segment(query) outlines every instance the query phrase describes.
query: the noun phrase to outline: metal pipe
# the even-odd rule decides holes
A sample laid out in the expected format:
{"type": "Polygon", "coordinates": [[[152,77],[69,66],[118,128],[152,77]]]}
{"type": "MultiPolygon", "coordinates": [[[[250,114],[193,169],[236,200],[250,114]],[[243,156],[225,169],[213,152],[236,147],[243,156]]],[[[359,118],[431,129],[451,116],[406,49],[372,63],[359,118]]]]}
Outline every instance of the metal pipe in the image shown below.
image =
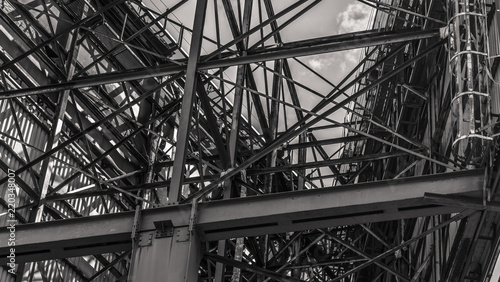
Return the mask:
{"type": "Polygon", "coordinates": [[[465,165],[470,167],[481,166],[489,155],[487,151],[493,139],[491,135],[491,128],[485,127],[491,123],[490,100],[487,82],[488,56],[487,47],[488,43],[486,25],[487,20],[484,1],[480,0],[470,0],[460,1],[452,0],[449,5],[448,13],[449,47],[449,62],[452,72],[452,81],[451,86],[454,97],[451,102],[452,108],[452,118],[455,122],[456,126],[453,131],[454,139],[452,147],[453,154],[465,165]],[[472,12],[471,7],[474,7],[472,12]]]}

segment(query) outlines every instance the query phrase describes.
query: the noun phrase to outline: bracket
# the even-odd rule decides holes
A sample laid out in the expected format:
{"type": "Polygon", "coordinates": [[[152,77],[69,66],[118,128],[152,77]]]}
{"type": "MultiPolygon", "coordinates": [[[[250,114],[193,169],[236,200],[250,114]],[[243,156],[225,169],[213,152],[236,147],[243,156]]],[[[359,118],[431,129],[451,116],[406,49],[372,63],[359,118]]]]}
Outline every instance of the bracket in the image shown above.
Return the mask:
{"type": "Polygon", "coordinates": [[[148,232],[146,233],[142,233],[139,235],[139,239],[138,246],[140,247],[151,246],[152,244],[153,232],[148,232]]]}
{"type": "Polygon", "coordinates": [[[174,228],[173,224],[171,220],[166,220],[162,221],[158,221],[154,222],[155,228],[156,228],[155,237],[156,238],[172,237],[174,232],[174,228]]]}
{"type": "Polygon", "coordinates": [[[189,232],[188,228],[185,227],[183,228],[178,228],[176,234],[176,242],[186,242],[190,240],[190,230],[189,232]]]}

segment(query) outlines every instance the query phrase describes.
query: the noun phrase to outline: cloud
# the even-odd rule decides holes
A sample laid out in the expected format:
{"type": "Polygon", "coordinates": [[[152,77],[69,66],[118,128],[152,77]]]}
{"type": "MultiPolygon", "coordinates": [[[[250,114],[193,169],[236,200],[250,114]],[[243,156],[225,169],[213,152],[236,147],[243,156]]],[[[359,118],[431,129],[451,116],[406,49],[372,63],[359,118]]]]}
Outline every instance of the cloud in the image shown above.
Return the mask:
{"type": "Polygon", "coordinates": [[[323,68],[325,63],[323,59],[315,58],[314,59],[310,59],[308,62],[311,67],[316,70],[319,70],[323,68]]]}
{"type": "Polygon", "coordinates": [[[360,51],[363,49],[352,49],[354,50],[349,50],[345,52],[345,56],[346,60],[350,61],[352,63],[358,63],[360,59],[360,51]]]}
{"type": "Polygon", "coordinates": [[[313,69],[321,73],[325,71],[332,71],[332,70],[344,72],[349,69],[350,70],[353,66],[359,62],[360,51],[361,49],[355,49],[353,50],[349,50],[333,53],[324,54],[316,55],[309,57],[305,62],[313,69]]]}
{"type": "Polygon", "coordinates": [[[336,53],[330,53],[315,55],[308,57],[305,61],[310,67],[316,71],[320,72],[323,70],[327,70],[338,67],[338,63],[343,60],[342,56],[338,52],[336,53]]]}
{"type": "Polygon", "coordinates": [[[338,14],[337,19],[338,29],[339,33],[345,33],[364,30],[366,29],[368,23],[371,10],[369,7],[360,3],[355,3],[357,4],[352,4],[348,5],[346,10],[338,14]]]}

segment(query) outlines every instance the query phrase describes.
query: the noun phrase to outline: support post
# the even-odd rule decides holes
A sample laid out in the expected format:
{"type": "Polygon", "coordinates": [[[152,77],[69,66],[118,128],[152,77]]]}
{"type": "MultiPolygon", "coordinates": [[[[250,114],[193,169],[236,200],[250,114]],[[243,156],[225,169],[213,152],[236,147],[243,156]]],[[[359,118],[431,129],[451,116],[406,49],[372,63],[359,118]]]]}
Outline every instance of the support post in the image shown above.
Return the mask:
{"type": "Polygon", "coordinates": [[[198,268],[201,258],[201,247],[199,237],[195,234],[189,234],[188,226],[180,227],[169,227],[163,222],[156,225],[164,227],[153,231],[148,231],[140,233],[138,243],[134,251],[133,266],[134,271],[132,276],[127,280],[132,282],[139,281],[189,282],[198,280],[198,268]]]}
{"type": "Polygon", "coordinates": [[[201,0],[197,2],[193,27],[193,32],[186,74],[186,81],[184,89],[178,135],[177,140],[172,179],[169,194],[169,203],[177,203],[183,182],[184,169],[187,151],[189,135],[190,132],[193,103],[195,95],[197,78],[196,74],[202,43],[202,38],[206,12],[207,0],[201,0]]]}

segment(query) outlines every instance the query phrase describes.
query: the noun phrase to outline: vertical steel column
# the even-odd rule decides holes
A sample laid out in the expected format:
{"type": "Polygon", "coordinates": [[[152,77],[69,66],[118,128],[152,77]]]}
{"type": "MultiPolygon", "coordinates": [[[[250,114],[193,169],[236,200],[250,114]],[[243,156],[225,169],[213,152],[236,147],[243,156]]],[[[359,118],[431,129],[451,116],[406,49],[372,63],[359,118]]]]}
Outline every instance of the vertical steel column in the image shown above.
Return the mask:
{"type": "MultiPolygon", "coordinates": [[[[283,71],[283,60],[274,60],[274,69],[275,73],[273,77],[272,91],[271,92],[272,98],[277,99],[271,101],[271,111],[268,113],[269,117],[269,131],[270,139],[272,140],[276,139],[278,126],[279,116],[279,105],[278,101],[277,101],[280,97],[282,85],[282,79],[280,76],[283,71]]],[[[273,192],[273,187],[275,180],[273,181],[275,177],[274,173],[268,174],[270,175],[265,175],[264,184],[264,189],[265,193],[269,193],[273,192]]],[[[267,157],[266,166],[270,168],[276,166],[277,156],[277,149],[274,149],[267,157]]]]}
{"type": "Polygon", "coordinates": [[[466,166],[480,166],[486,154],[488,146],[492,139],[491,135],[490,118],[490,98],[488,92],[487,77],[488,59],[487,20],[484,0],[450,0],[448,9],[449,45],[449,61],[453,76],[451,85],[454,96],[452,100],[452,117],[457,122],[454,131],[453,152],[466,166]]]}
{"type": "Polygon", "coordinates": [[[207,0],[197,0],[195,15],[188,62],[186,74],[186,81],[184,89],[179,127],[177,138],[176,148],[173,171],[169,194],[169,203],[176,203],[179,197],[180,191],[182,188],[185,163],[191,123],[192,111],[192,107],[196,93],[196,86],[197,76],[196,78],[197,67],[199,60],[203,37],[202,38],[206,12],[207,0]]]}
{"type": "Polygon", "coordinates": [[[190,234],[187,226],[185,227],[173,228],[169,230],[144,232],[139,235],[139,242],[134,250],[133,267],[133,271],[128,280],[133,282],[148,281],[179,282],[187,282],[198,281],[198,266],[201,259],[201,244],[198,238],[195,234],[190,234]]]}
{"type": "MultiPolygon", "coordinates": [[[[233,102],[233,109],[231,127],[228,145],[229,159],[231,169],[236,166],[237,151],[239,139],[239,130],[242,116],[243,88],[237,87],[235,91],[233,102]]],[[[226,12],[230,27],[234,38],[239,36],[248,32],[250,28],[253,0],[244,0],[243,17],[240,29],[239,31],[231,2],[224,0],[222,3],[226,12]]],[[[251,70],[247,69],[247,65],[238,65],[236,81],[237,85],[243,85],[248,71],[251,72],[251,70]]],[[[244,248],[244,238],[237,238],[236,241],[234,259],[241,262],[244,248]]],[[[215,282],[224,281],[225,270],[224,265],[220,262],[216,262],[215,282]]],[[[242,56],[246,56],[246,50],[248,46],[248,38],[243,38],[241,41],[236,43],[240,51],[242,56]]],[[[225,185],[224,198],[230,198],[232,190],[232,180],[228,180],[223,184],[225,185]]],[[[218,244],[218,254],[224,257],[226,250],[226,240],[220,240],[218,244]]],[[[231,281],[240,281],[241,273],[240,269],[234,267],[231,281]]],[[[240,197],[246,197],[246,188],[242,187],[240,197]]],[[[242,181],[247,181],[245,176],[242,181]]],[[[250,121],[251,117],[249,114],[248,118],[250,121]]]]}
{"type": "MultiPolygon", "coordinates": [[[[298,182],[297,186],[298,190],[304,190],[305,186],[305,181],[306,169],[300,169],[298,172],[298,182]]],[[[298,151],[298,164],[305,164],[307,159],[307,148],[300,148],[298,151]]],[[[302,144],[307,143],[307,137],[308,133],[306,132],[302,132],[299,136],[299,144],[302,144]]],[[[319,170],[321,168],[318,168],[318,172],[319,170]]]]}
{"type": "MultiPolygon", "coordinates": [[[[229,152],[231,167],[236,166],[236,158],[239,135],[240,119],[242,115],[243,89],[238,87],[235,91],[233,103],[233,110],[231,128],[229,140],[229,152]]],[[[232,33],[235,38],[248,32],[250,25],[252,6],[253,1],[245,1],[243,25],[242,23],[241,31],[237,30],[236,18],[230,1],[222,1],[225,10],[229,20],[232,33]]],[[[242,64],[237,66],[237,76],[236,81],[237,85],[243,85],[244,83],[247,69],[246,65],[242,64]]],[[[246,50],[248,43],[248,39],[244,38],[242,41],[237,43],[238,47],[241,51],[241,56],[246,56],[246,50]]]]}

